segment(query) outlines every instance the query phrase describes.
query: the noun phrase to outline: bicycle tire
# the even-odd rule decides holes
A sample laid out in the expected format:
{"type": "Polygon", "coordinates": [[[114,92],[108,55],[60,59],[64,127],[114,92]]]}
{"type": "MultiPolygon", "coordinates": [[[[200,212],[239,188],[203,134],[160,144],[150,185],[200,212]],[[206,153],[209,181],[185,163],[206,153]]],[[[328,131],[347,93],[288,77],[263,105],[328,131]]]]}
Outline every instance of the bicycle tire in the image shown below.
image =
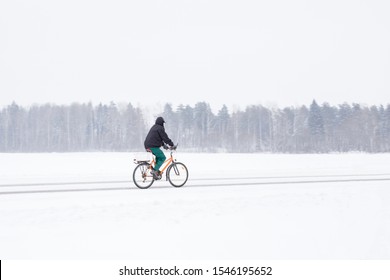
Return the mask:
{"type": "Polygon", "coordinates": [[[146,189],[150,187],[154,182],[154,178],[150,172],[150,165],[147,163],[142,163],[138,165],[137,165],[133,172],[133,181],[136,186],[141,189],[146,189]]]}
{"type": "Polygon", "coordinates": [[[172,186],[177,187],[181,187],[187,182],[189,175],[187,167],[182,163],[178,162],[173,162],[169,167],[167,171],[167,176],[168,180],[172,186]]]}

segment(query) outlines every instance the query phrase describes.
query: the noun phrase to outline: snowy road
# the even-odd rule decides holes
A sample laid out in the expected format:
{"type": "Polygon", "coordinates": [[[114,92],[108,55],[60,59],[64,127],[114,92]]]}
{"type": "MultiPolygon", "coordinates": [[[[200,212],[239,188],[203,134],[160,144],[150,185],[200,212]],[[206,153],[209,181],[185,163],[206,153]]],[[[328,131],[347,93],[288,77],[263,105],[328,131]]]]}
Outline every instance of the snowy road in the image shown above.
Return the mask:
{"type": "MultiPolygon", "coordinates": [[[[390,181],[390,173],[382,174],[355,174],[310,176],[253,177],[223,178],[198,178],[189,180],[184,187],[212,187],[235,186],[262,186],[266,185],[295,184],[339,183],[346,182],[363,182],[390,181]]],[[[128,181],[76,181],[71,182],[52,182],[13,184],[0,184],[0,195],[22,194],[45,193],[72,192],[91,191],[99,191],[132,190],[137,189],[133,183],[128,181]]],[[[169,188],[173,187],[164,181],[157,181],[152,185],[151,189],[156,188],[169,188]]]]}
{"type": "Polygon", "coordinates": [[[0,258],[9,259],[286,259],[390,259],[390,253],[390,154],[282,155],[260,154],[178,154],[179,160],[187,164],[190,174],[187,184],[181,188],[174,188],[165,181],[157,182],[147,190],[137,189],[130,179],[135,166],[130,153],[78,153],[72,154],[0,154],[0,258]]]}

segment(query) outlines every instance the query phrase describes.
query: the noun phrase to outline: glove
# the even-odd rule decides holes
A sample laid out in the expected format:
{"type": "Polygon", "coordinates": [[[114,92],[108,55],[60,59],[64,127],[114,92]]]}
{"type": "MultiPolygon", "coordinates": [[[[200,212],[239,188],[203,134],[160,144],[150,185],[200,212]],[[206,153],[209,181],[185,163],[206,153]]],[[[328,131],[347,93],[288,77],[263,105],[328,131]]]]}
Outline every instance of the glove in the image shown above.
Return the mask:
{"type": "Polygon", "coordinates": [[[170,147],[164,143],[163,148],[166,150],[168,150],[170,147]]]}
{"type": "Polygon", "coordinates": [[[172,150],[176,150],[177,146],[178,145],[174,145],[169,148],[172,150]]]}

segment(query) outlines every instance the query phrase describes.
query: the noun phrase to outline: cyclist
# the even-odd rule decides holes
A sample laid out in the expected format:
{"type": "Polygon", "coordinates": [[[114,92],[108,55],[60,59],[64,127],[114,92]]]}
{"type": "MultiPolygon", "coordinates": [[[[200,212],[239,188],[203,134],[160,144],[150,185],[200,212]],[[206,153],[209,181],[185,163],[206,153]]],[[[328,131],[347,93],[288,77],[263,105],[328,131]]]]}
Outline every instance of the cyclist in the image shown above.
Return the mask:
{"type": "Polygon", "coordinates": [[[158,117],[155,122],[155,123],[151,128],[145,139],[144,144],[146,150],[151,152],[156,158],[156,163],[154,169],[152,172],[153,178],[157,180],[161,178],[159,169],[164,162],[166,157],[160,147],[164,146],[165,149],[167,143],[171,149],[175,149],[176,147],[165,131],[164,125],[165,121],[162,117],[158,117]]]}

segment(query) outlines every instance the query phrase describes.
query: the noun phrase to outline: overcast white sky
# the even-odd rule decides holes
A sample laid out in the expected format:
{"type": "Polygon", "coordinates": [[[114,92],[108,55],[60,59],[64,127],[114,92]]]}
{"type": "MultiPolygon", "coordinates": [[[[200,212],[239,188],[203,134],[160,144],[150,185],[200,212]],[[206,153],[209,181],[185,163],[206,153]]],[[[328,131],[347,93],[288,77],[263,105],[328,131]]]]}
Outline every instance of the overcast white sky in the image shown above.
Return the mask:
{"type": "Polygon", "coordinates": [[[193,104],[199,101],[209,102],[213,107],[256,104],[286,106],[308,104],[314,99],[321,103],[326,101],[335,105],[345,101],[369,104],[390,104],[390,0],[329,0],[325,1],[285,0],[262,1],[258,0],[217,1],[155,0],[146,1],[114,0],[69,0],[63,1],[41,0],[0,0],[0,105],[6,105],[14,101],[23,105],[50,102],[64,104],[75,102],[131,102],[135,105],[173,103],[193,104]]]}

